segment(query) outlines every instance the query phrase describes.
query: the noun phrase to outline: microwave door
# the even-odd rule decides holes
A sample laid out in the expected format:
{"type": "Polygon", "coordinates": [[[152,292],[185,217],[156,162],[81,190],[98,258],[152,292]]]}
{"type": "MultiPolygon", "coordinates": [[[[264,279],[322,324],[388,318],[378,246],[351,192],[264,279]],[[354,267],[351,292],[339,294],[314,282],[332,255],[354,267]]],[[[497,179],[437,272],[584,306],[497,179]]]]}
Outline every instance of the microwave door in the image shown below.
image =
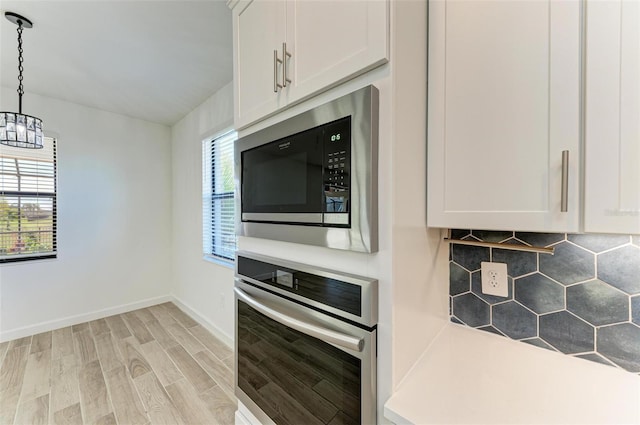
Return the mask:
{"type": "Polygon", "coordinates": [[[242,152],[242,221],[251,221],[317,224],[322,225],[322,194],[318,189],[322,187],[322,146],[317,130],[313,129],[242,152]]]}

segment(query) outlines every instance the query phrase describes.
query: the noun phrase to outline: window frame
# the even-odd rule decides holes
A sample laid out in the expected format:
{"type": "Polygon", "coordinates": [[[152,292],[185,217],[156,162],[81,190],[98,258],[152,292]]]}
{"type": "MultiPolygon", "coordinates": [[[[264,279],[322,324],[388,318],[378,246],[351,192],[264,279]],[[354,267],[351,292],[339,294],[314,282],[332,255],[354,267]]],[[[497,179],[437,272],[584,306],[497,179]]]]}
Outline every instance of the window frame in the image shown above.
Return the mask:
{"type": "Polygon", "coordinates": [[[221,167],[220,158],[214,155],[214,151],[226,148],[216,148],[216,143],[231,143],[231,154],[230,163],[233,179],[233,162],[234,144],[238,137],[237,132],[232,129],[228,129],[202,141],[202,200],[203,204],[202,227],[203,244],[202,249],[203,259],[229,267],[234,267],[237,248],[237,238],[235,234],[235,191],[216,191],[216,183],[221,174],[216,171],[216,167],[221,167]],[[231,199],[233,207],[232,219],[233,223],[233,248],[222,252],[215,248],[224,246],[225,242],[221,240],[230,233],[220,230],[223,226],[220,221],[225,219],[222,202],[231,199]],[[231,252],[231,257],[224,254],[231,252]]]}
{"type": "MultiPolygon", "coordinates": [[[[58,178],[58,159],[57,150],[58,138],[53,136],[44,136],[45,141],[50,140],[52,144],[52,187],[53,191],[42,191],[38,190],[24,191],[20,189],[22,177],[39,178],[39,173],[31,174],[20,171],[19,160],[30,161],[34,162],[39,161],[47,161],[40,158],[35,155],[31,156],[28,154],[32,149],[9,147],[10,150],[19,149],[25,154],[21,156],[15,155],[3,155],[1,151],[5,146],[0,147],[0,158],[4,159],[8,158],[15,161],[15,174],[8,172],[4,172],[3,167],[0,167],[0,175],[4,175],[15,176],[18,185],[17,190],[6,190],[0,186],[0,198],[7,197],[38,199],[50,199],[51,203],[52,213],[51,217],[52,221],[51,237],[52,247],[52,251],[14,254],[8,255],[0,253],[0,266],[31,261],[58,259],[58,216],[57,212],[58,178]]],[[[25,220],[22,214],[18,214],[18,234],[31,233],[34,231],[26,230],[22,230],[22,221],[25,220]]],[[[22,212],[22,207],[19,200],[19,208],[22,212]]]]}

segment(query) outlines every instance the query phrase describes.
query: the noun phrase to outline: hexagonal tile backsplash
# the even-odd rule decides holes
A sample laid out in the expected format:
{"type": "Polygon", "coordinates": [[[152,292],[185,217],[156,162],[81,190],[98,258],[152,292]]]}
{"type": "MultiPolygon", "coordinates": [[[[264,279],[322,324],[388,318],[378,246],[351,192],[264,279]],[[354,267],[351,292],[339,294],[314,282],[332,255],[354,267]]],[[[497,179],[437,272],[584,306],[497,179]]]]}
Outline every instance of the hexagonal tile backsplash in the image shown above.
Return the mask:
{"type": "Polygon", "coordinates": [[[470,246],[450,243],[450,294],[451,321],[504,336],[540,347],[619,368],[635,373],[640,373],[640,238],[636,236],[583,234],[553,234],[465,230],[452,230],[452,238],[509,244],[555,247],[555,255],[513,251],[504,249],[470,246]],[[480,264],[483,260],[507,263],[509,292],[508,297],[487,296],[481,293],[480,264]]]}

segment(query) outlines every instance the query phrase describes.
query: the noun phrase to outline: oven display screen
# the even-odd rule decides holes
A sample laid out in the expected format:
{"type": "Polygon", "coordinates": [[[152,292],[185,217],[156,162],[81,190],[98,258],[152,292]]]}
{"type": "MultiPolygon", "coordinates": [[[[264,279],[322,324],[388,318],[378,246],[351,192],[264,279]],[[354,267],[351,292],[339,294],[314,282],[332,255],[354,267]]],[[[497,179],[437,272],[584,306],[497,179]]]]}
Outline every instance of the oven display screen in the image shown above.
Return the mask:
{"type": "Polygon", "coordinates": [[[242,301],[238,301],[237,330],[238,385],[276,424],[361,424],[361,361],[329,344],[291,329],[261,314],[242,301]]]}

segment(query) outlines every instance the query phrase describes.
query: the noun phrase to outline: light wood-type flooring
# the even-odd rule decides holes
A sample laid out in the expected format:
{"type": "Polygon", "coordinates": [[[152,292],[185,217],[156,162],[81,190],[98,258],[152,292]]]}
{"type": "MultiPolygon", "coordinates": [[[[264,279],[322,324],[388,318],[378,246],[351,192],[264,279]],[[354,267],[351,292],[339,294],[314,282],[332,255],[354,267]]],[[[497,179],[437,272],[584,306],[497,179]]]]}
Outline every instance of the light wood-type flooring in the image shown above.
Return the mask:
{"type": "Polygon", "coordinates": [[[233,351],[170,302],[155,306],[68,327],[0,344],[0,425],[72,424],[123,425],[138,424],[233,424],[236,401],[233,391],[233,351]]]}

